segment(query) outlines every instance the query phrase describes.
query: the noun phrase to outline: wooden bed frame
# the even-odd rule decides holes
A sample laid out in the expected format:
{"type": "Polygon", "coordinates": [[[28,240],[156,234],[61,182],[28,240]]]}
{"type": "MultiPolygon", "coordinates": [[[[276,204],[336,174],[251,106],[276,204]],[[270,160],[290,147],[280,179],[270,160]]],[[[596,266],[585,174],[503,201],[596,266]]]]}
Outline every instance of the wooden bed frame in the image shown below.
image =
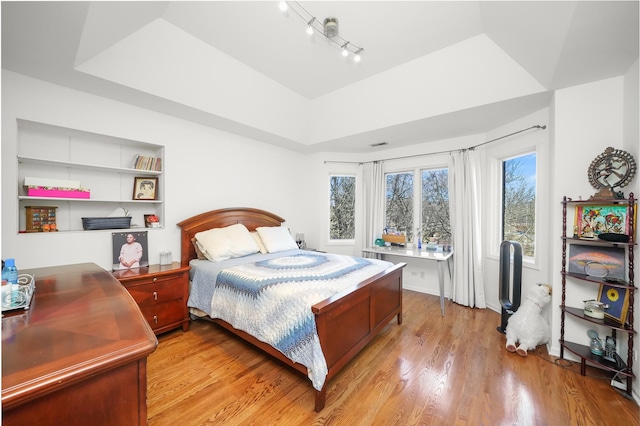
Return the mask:
{"type": "MultiPolygon", "coordinates": [[[[319,412],[325,405],[327,383],[377,335],[389,322],[396,315],[398,324],[402,324],[402,270],[406,264],[400,263],[362,282],[356,283],[350,288],[313,306],[320,343],[326,359],[328,374],[321,390],[315,390],[315,411],[319,412]]],[[[244,224],[251,232],[261,226],[281,226],[285,219],[266,211],[250,208],[228,208],[203,213],[178,223],[181,228],[181,265],[188,265],[190,260],[196,258],[196,253],[191,240],[196,233],[210,229],[224,227],[238,223],[244,224]]],[[[218,324],[300,372],[307,376],[307,367],[290,360],[279,351],[265,343],[219,319],[207,318],[218,324]]]]}

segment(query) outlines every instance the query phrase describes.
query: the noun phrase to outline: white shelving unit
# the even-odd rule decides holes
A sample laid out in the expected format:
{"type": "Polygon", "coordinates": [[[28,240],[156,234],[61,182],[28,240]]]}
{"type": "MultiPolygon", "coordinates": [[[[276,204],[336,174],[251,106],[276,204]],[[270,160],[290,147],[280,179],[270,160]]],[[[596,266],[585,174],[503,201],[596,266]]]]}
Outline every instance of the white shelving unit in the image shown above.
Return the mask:
{"type": "Polygon", "coordinates": [[[164,213],[164,172],[134,169],[133,166],[136,155],[160,158],[164,169],[164,150],[163,146],[25,120],[18,120],[18,173],[17,182],[18,188],[19,230],[26,230],[25,206],[57,206],[57,227],[59,232],[83,230],[82,217],[106,217],[121,209],[121,215],[126,210],[132,218],[132,228],[144,228],[144,214],[154,214],[160,217],[162,228],[164,213]],[[23,184],[25,177],[32,177],[80,181],[82,186],[90,191],[90,199],[78,199],[28,196],[27,191],[23,184]],[[133,200],[134,177],[158,177],[157,200],[133,200]]]}

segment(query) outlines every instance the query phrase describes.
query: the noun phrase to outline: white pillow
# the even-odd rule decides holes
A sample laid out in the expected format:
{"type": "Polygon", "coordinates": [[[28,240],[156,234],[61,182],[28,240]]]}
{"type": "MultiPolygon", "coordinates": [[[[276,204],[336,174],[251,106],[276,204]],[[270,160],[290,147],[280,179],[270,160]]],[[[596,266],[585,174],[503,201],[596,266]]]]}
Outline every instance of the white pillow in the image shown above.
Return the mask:
{"type": "Polygon", "coordinates": [[[222,228],[216,228],[194,234],[199,247],[207,259],[215,262],[232,258],[239,257],[258,252],[259,248],[247,229],[243,224],[237,224],[222,228]]]}
{"type": "Polygon", "coordinates": [[[259,248],[260,253],[264,254],[268,253],[268,251],[265,246],[263,242],[258,233],[254,231],[255,232],[250,232],[251,236],[253,237],[259,248]]]}
{"type": "Polygon", "coordinates": [[[256,230],[269,253],[271,253],[298,248],[297,244],[286,227],[280,226],[281,227],[276,226],[274,227],[258,227],[256,230]]]}

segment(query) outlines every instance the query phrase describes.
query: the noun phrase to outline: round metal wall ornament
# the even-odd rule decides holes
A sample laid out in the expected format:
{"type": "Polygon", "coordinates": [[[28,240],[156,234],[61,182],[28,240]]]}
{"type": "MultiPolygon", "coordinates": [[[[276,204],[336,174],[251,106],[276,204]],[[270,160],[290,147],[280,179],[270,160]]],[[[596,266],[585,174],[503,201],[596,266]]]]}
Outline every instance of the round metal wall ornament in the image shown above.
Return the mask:
{"type": "Polygon", "coordinates": [[[600,190],[590,199],[615,199],[624,198],[622,191],[614,192],[615,188],[619,189],[628,185],[633,179],[636,173],[637,165],[632,155],[625,151],[611,147],[608,147],[592,161],[588,169],[588,175],[589,181],[593,187],[600,190]]]}

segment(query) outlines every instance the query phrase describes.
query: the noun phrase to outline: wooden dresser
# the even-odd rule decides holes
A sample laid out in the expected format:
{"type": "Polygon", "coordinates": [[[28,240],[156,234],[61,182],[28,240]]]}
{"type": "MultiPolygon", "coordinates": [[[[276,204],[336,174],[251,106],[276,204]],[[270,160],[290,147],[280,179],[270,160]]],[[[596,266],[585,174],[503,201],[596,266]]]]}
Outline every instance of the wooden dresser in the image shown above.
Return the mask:
{"type": "Polygon", "coordinates": [[[133,297],[138,304],[143,315],[149,323],[156,335],[182,326],[184,331],[188,330],[190,320],[187,305],[190,266],[181,266],[178,261],[170,265],[156,265],[128,270],[119,270],[112,272],[133,297]]]}
{"type": "Polygon", "coordinates": [[[147,357],[157,347],[157,339],[132,298],[112,275],[95,264],[87,263],[19,271],[36,276],[36,288],[29,310],[4,313],[2,320],[2,425],[46,424],[143,425],[147,423],[147,394],[146,365],[147,357]]]}

